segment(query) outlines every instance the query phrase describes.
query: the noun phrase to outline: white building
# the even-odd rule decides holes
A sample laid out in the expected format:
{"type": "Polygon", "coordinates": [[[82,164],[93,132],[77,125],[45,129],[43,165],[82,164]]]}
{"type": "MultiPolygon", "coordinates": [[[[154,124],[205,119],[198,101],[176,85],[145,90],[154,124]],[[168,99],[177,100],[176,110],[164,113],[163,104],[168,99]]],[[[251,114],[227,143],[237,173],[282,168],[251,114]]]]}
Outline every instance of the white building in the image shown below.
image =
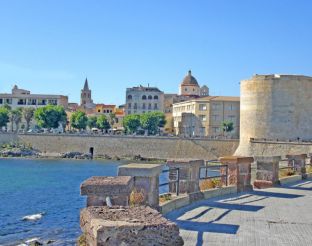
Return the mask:
{"type": "Polygon", "coordinates": [[[60,105],[67,109],[68,105],[68,98],[67,96],[59,95],[53,95],[35,94],[31,94],[29,90],[19,89],[16,84],[12,90],[12,94],[4,93],[0,94],[0,106],[2,106],[6,104],[8,105],[13,109],[20,107],[33,107],[35,108],[48,105],[48,104],[55,105],[60,105]]]}

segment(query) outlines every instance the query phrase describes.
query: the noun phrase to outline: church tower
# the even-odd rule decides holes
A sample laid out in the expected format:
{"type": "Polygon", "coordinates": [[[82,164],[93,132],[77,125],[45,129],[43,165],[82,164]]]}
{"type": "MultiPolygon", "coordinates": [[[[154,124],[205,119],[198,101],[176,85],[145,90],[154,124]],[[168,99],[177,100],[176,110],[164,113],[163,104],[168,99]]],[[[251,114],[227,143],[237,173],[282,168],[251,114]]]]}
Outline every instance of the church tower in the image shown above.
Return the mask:
{"type": "Polygon", "coordinates": [[[87,78],[86,78],[83,89],[81,91],[81,99],[80,104],[81,106],[85,106],[87,104],[93,103],[91,95],[91,90],[89,89],[88,82],[87,78]]]}

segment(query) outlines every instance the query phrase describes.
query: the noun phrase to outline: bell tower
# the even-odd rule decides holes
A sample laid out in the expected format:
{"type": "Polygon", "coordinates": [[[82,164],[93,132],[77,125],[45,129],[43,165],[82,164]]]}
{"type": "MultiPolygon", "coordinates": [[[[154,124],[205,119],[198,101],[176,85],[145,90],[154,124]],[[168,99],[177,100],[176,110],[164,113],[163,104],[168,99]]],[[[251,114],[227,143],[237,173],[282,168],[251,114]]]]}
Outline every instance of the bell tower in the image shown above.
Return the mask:
{"type": "Polygon", "coordinates": [[[93,102],[92,99],[91,94],[91,90],[89,89],[88,82],[87,78],[86,78],[83,89],[81,91],[81,98],[80,105],[83,106],[85,105],[93,102]]]}

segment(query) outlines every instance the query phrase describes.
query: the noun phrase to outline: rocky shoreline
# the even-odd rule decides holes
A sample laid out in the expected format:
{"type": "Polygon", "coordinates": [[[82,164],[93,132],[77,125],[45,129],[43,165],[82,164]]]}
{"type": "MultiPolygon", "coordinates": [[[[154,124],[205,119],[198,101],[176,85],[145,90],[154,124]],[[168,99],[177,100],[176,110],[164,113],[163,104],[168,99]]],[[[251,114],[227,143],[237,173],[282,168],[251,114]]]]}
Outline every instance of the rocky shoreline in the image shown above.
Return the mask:
{"type": "Polygon", "coordinates": [[[122,160],[129,161],[141,161],[157,163],[167,161],[164,159],[160,159],[144,157],[140,155],[126,156],[119,156],[99,155],[93,156],[89,153],[74,152],[56,153],[43,153],[39,151],[32,148],[32,147],[21,144],[7,144],[1,146],[0,151],[0,158],[12,158],[47,159],[65,159],[88,160],[93,160],[91,159],[100,160],[111,160],[118,161],[122,160]]]}

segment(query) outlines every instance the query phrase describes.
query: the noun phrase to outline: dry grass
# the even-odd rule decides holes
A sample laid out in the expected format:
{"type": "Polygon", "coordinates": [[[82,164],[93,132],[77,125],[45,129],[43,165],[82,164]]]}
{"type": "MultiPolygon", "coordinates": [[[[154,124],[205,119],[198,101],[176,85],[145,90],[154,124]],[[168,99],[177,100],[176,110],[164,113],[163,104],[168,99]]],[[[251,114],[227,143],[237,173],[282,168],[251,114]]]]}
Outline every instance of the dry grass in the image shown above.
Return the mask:
{"type": "Polygon", "coordinates": [[[163,194],[159,196],[159,202],[162,203],[163,203],[167,201],[172,200],[172,197],[170,193],[166,193],[168,194],[163,194]]]}
{"type": "Polygon", "coordinates": [[[311,165],[307,165],[306,168],[306,173],[312,173],[312,166],[311,165]]]}
{"type": "Polygon", "coordinates": [[[145,202],[145,192],[142,188],[139,192],[135,187],[130,194],[130,202],[129,200],[130,206],[136,206],[143,205],[145,202]]]}
{"type": "Polygon", "coordinates": [[[207,179],[200,182],[200,190],[202,191],[215,188],[219,188],[222,187],[222,183],[220,179],[207,179]]]}
{"type": "Polygon", "coordinates": [[[289,168],[290,169],[283,169],[279,170],[279,177],[286,177],[290,176],[295,175],[295,171],[293,169],[289,168]]]}

